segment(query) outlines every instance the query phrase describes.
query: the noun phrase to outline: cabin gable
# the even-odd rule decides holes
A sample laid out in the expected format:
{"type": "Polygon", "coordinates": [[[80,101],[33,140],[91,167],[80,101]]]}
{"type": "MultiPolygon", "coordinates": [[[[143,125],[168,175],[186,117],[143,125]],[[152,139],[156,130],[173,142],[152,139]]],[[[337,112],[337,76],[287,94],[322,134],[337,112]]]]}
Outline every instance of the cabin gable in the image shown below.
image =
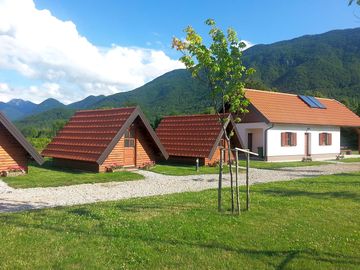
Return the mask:
{"type": "Polygon", "coordinates": [[[28,154],[12,135],[7,130],[4,125],[0,124],[0,171],[6,170],[12,167],[22,167],[27,171],[28,154]]]}
{"type": "Polygon", "coordinates": [[[131,142],[132,138],[125,138],[125,135],[122,136],[110,153],[103,163],[99,167],[99,172],[106,172],[106,168],[114,164],[121,166],[128,167],[135,167],[140,168],[152,163],[156,161],[158,155],[155,150],[156,146],[147,131],[142,125],[140,121],[135,121],[131,128],[133,129],[134,133],[134,146],[131,142]],[[127,139],[130,143],[126,143],[127,139]]]}
{"type": "Polygon", "coordinates": [[[44,156],[53,157],[55,165],[99,172],[105,172],[111,169],[124,167],[125,168],[140,168],[145,166],[150,163],[153,164],[158,157],[162,157],[166,159],[168,155],[140,108],[124,108],[97,110],[78,111],[58,134],[42,153],[44,156]]]}

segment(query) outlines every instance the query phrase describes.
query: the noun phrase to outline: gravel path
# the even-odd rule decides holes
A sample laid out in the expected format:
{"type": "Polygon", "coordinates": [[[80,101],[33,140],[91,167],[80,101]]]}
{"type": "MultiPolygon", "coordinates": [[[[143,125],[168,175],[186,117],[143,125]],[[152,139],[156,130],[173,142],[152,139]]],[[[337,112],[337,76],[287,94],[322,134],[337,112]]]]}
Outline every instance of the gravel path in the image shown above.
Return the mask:
{"type": "MultiPolygon", "coordinates": [[[[8,186],[4,182],[0,180],[0,212],[11,212],[50,207],[76,205],[91,203],[102,201],[111,201],[136,197],[142,197],[175,193],[194,191],[198,191],[215,188],[217,187],[217,175],[168,176],[146,171],[139,171],[137,172],[145,176],[145,180],[124,182],[116,182],[93,184],[87,184],[59,187],[42,188],[14,189],[8,186]]],[[[274,170],[251,169],[250,174],[250,180],[251,184],[278,181],[285,181],[300,178],[339,173],[356,171],[360,171],[360,163],[347,164],[341,163],[333,163],[335,164],[317,166],[289,168],[274,170]]],[[[226,174],[224,182],[224,186],[229,186],[229,178],[226,174]]],[[[241,184],[244,184],[245,174],[240,174],[241,184]]]]}

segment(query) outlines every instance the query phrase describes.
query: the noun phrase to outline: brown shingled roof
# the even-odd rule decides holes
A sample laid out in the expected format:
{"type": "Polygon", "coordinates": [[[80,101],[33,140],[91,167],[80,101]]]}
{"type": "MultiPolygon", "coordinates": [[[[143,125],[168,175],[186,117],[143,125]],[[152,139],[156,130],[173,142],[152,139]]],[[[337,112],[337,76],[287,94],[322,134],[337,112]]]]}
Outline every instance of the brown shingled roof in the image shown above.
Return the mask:
{"type": "MultiPolygon", "coordinates": [[[[163,118],[156,130],[156,132],[162,143],[170,156],[197,157],[202,157],[211,159],[221,138],[223,135],[223,131],[218,119],[218,115],[208,115],[203,115],[168,116],[163,118]]],[[[226,127],[229,123],[233,124],[231,116],[229,115],[229,120],[226,124],[226,127]]]]}
{"type": "Polygon", "coordinates": [[[137,117],[139,117],[162,154],[167,158],[167,153],[139,107],[130,107],[128,108],[123,108],[99,110],[91,110],[77,111],[74,115],[47,147],[43,150],[42,155],[48,157],[95,162],[101,165],[120,139],[137,117]]]}
{"type": "Polygon", "coordinates": [[[326,106],[327,109],[311,108],[299,98],[299,96],[291,94],[265,91],[246,89],[245,95],[250,101],[253,106],[271,123],[302,124],[306,124],[334,126],[355,127],[360,127],[360,117],[355,114],[342,104],[334,99],[317,98],[322,104],[326,106]]]}

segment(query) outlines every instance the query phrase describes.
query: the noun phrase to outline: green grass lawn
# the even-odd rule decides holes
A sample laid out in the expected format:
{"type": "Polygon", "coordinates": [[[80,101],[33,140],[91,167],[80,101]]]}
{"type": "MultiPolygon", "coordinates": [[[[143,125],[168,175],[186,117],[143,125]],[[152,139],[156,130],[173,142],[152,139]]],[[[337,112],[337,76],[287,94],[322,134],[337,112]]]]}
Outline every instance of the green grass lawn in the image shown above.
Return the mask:
{"type": "Polygon", "coordinates": [[[1,178],[10,186],[16,188],[50,187],[71,185],[89,183],[98,183],[116,181],[126,181],[143,179],[144,177],[142,175],[132,172],[125,171],[112,173],[94,173],[72,170],[66,170],[52,167],[50,161],[46,161],[46,163],[41,167],[33,165],[29,165],[29,172],[27,175],[15,177],[1,178]]]}
{"type": "MultiPolygon", "coordinates": [[[[255,185],[251,189],[251,211],[242,213],[241,217],[231,216],[228,212],[220,214],[216,211],[217,199],[217,191],[213,190],[196,193],[187,193],[88,205],[17,213],[0,214],[0,259],[0,269],[359,269],[360,261],[359,247],[360,243],[360,173],[353,173],[281,182],[255,185]]],[[[244,205],[244,188],[242,190],[242,205],[244,205]]],[[[228,197],[230,191],[226,190],[224,196],[228,197]]]]}
{"type": "Polygon", "coordinates": [[[342,159],[338,160],[338,161],[347,163],[360,162],[360,158],[346,158],[342,159]]]}
{"type": "MultiPolygon", "coordinates": [[[[219,167],[200,166],[198,172],[196,171],[196,167],[193,165],[188,165],[178,164],[174,165],[170,164],[158,164],[149,169],[151,170],[150,171],[157,173],[168,175],[180,176],[189,175],[213,174],[218,174],[219,172],[219,167]]],[[[224,171],[225,173],[229,172],[228,167],[224,165],[224,171]]]]}
{"type": "MultiPolygon", "coordinates": [[[[219,174],[219,168],[217,165],[216,167],[202,166],[199,168],[199,172],[196,171],[196,167],[194,165],[172,164],[158,164],[153,167],[149,170],[160,174],[180,176],[187,175],[212,174],[219,174]]],[[[315,166],[321,165],[330,164],[329,162],[318,161],[304,162],[299,161],[297,162],[267,162],[263,161],[251,160],[250,165],[251,168],[268,169],[277,169],[287,167],[315,166]]],[[[245,167],[246,163],[245,160],[240,160],[238,165],[245,167]]],[[[226,165],[224,168],[224,172],[227,173],[230,171],[226,165]]],[[[241,169],[242,173],[245,170],[241,169]]]]}
{"type": "MultiPolygon", "coordinates": [[[[254,168],[265,169],[276,169],[288,167],[299,167],[312,166],[316,166],[330,164],[329,162],[321,161],[310,161],[304,162],[300,161],[288,162],[269,162],[254,160],[250,160],[250,167],[254,168]]],[[[246,161],[244,160],[240,160],[239,163],[240,166],[246,166],[246,161]]]]}

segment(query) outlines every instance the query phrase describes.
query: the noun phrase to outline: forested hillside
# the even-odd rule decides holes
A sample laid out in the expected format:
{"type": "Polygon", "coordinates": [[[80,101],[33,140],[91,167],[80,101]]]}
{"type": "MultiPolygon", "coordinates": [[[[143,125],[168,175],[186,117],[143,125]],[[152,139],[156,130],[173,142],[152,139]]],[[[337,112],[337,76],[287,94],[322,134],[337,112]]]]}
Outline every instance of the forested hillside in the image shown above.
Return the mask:
{"type": "Polygon", "coordinates": [[[154,126],[162,116],[168,115],[205,112],[209,112],[210,102],[208,96],[206,87],[197,80],[193,79],[188,71],[184,70],[175,70],[157,78],[149,83],[130,92],[120,93],[109,96],[89,97],[83,101],[71,104],[66,107],[57,108],[43,113],[32,115],[15,123],[27,137],[52,137],[56,132],[76,110],[81,109],[104,108],[110,108],[126,106],[134,106],[139,105],[154,126]]]}
{"type": "Polygon", "coordinates": [[[335,98],[342,100],[348,100],[355,107],[360,99],[360,28],[345,30],[337,30],[318,35],[310,35],[301,37],[291,40],[279,42],[268,45],[258,45],[251,48],[244,53],[244,63],[248,66],[254,67],[256,70],[255,78],[270,87],[274,87],[281,91],[297,93],[316,92],[328,97],[335,98]]]}
{"type": "MultiPolygon", "coordinates": [[[[344,103],[356,112],[360,114],[360,28],[354,29],[338,30],[318,35],[305,36],[268,45],[257,45],[252,47],[244,52],[244,63],[249,67],[254,67],[256,71],[255,75],[248,82],[249,87],[296,93],[304,93],[317,96],[335,98],[344,103]]],[[[81,101],[69,105],[57,104],[55,100],[47,100],[46,104],[55,109],[27,117],[16,123],[27,137],[51,137],[62,124],[78,109],[107,108],[139,105],[154,125],[165,115],[209,112],[211,104],[206,87],[200,82],[192,78],[189,72],[185,70],[174,70],[132,91],[106,96],[91,96],[81,101]]]]}

